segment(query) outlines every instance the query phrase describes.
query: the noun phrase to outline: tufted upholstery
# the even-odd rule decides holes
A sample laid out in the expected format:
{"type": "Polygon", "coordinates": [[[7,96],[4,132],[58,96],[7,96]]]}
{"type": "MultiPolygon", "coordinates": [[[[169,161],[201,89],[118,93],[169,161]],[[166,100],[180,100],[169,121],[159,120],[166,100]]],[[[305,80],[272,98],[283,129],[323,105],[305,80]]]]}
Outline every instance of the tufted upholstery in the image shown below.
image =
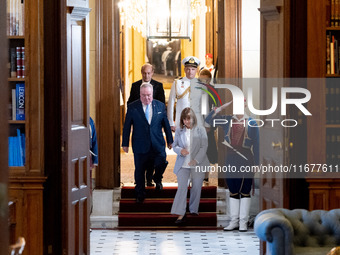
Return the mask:
{"type": "Polygon", "coordinates": [[[340,245],[340,209],[336,209],[329,211],[319,210],[309,211],[302,209],[289,210],[287,209],[269,209],[259,213],[256,218],[254,228],[257,235],[260,239],[267,242],[267,254],[279,255],[308,254],[327,254],[332,247],[340,245]]]}

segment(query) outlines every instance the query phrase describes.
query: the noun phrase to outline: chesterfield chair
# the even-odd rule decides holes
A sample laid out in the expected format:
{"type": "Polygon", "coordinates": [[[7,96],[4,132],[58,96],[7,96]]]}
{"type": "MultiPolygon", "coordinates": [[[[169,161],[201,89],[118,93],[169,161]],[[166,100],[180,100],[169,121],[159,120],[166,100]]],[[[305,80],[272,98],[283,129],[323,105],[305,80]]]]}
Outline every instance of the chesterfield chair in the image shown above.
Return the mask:
{"type": "Polygon", "coordinates": [[[266,255],[293,255],[295,254],[302,255],[306,254],[311,255],[326,255],[332,248],[340,245],[340,209],[336,209],[329,211],[319,210],[309,211],[302,209],[289,210],[287,209],[271,209],[260,212],[255,219],[254,229],[256,234],[261,240],[266,242],[266,255]]]}

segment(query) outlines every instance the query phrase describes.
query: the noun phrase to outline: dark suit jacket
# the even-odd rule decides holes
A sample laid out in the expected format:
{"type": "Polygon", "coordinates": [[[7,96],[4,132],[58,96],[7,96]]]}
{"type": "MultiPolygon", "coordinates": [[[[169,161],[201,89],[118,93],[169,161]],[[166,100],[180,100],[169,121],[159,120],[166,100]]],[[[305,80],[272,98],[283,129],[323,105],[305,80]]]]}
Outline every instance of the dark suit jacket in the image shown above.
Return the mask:
{"type": "MultiPolygon", "coordinates": [[[[152,79],[151,80],[150,82],[153,86],[153,99],[159,100],[160,101],[165,104],[165,96],[163,86],[163,84],[159,82],[152,79]]],[[[127,104],[129,104],[139,99],[140,99],[140,87],[142,83],[142,79],[138,81],[133,83],[131,88],[130,95],[129,100],[128,98],[127,104]]]]}
{"type": "Polygon", "coordinates": [[[152,117],[150,125],[146,118],[141,101],[138,100],[128,105],[128,108],[125,120],[123,131],[122,142],[122,146],[129,147],[129,141],[131,129],[131,126],[133,126],[132,138],[132,148],[134,153],[148,153],[151,147],[157,152],[165,152],[165,143],[162,130],[163,127],[166,135],[166,139],[168,144],[173,144],[173,139],[171,129],[167,117],[165,106],[164,104],[157,100],[152,100],[152,117]]]}

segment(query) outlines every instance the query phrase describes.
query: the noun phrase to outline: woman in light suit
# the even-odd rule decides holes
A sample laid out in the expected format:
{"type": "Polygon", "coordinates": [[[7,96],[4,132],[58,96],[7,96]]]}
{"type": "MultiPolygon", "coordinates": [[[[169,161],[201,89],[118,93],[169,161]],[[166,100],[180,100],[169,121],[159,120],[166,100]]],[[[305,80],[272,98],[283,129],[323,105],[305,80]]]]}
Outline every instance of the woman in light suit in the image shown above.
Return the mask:
{"type": "Polygon", "coordinates": [[[197,125],[197,119],[195,114],[191,108],[187,107],[181,112],[180,123],[180,128],[176,129],[175,135],[175,139],[173,144],[173,148],[177,155],[177,157],[174,169],[174,173],[177,175],[178,187],[174,201],[172,206],[171,213],[178,216],[178,219],[174,222],[177,224],[181,224],[185,222],[185,218],[187,197],[188,185],[190,177],[191,175],[192,183],[192,187],[190,192],[189,209],[190,213],[194,215],[198,215],[198,210],[200,199],[203,180],[205,176],[205,172],[200,171],[202,166],[209,166],[209,162],[206,154],[208,143],[205,127],[197,125]]]}

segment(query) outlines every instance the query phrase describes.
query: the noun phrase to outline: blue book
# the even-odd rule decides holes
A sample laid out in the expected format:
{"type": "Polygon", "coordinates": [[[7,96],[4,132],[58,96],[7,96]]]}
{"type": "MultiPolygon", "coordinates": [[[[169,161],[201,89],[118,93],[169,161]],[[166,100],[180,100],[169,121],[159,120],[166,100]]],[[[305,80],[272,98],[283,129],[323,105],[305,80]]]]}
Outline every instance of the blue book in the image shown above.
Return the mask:
{"type": "Polygon", "coordinates": [[[11,137],[8,137],[8,164],[9,166],[13,166],[12,161],[12,150],[11,137]]]}
{"type": "Polygon", "coordinates": [[[23,165],[25,165],[26,154],[25,145],[25,134],[21,134],[21,142],[23,154],[23,165]]]}
{"type": "Polygon", "coordinates": [[[17,135],[16,139],[17,143],[18,159],[18,166],[22,166],[24,165],[23,162],[23,150],[21,140],[21,134],[20,129],[17,129],[17,135]]]}
{"type": "Polygon", "coordinates": [[[16,137],[12,137],[13,145],[13,165],[15,166],[19,166],[18,161],[18,145],[16,137]]]}
{"type": "Polygon", "coordinates": [[[25,84],[23,83],[17,83],[16,86],[16,120],[25,120],[25,84]]]}
{"type": "Polygon", "coordinates": [[[15,161],[15,137],[10,137],[8,138],[9,144],[9,154],[8,152],[9,158],[9,166],[16,166],[15,161]]]}

